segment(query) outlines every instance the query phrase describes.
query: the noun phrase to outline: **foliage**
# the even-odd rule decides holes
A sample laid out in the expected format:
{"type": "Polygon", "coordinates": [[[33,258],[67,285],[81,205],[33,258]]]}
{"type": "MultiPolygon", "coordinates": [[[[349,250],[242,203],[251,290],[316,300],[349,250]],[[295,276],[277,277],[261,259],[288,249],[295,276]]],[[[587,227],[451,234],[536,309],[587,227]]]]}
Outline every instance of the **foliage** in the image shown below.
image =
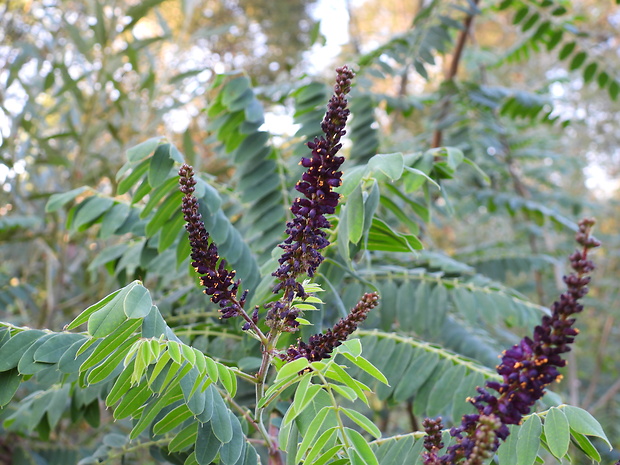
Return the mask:
{"type": "MultiPolygon", "coordinates": [[[[598,37],[576,28],[579,19],[564,2],[502,2],[498,7],[463,1],[454,8],[434,0],[419,11],[411,28],[352,61],[359,75],[349,97],[351,117],[338,207],[325,212],[327,248],[320,248],[324,260],[310,281],[306,269],[295,274],[295,292],[276,295],[271,290],[289,271],[271,275],[288,260],[278,245],[303,207],[290,189],[313,158],[305,143],[324,133],[321,123],[330,92],[321,80],[293,76],[276,90],[256,85],[270,81],[263,62],[249,62],[245,72],[205,72],[208,66],[186,69],[158,61],[180,20],[153,1],[126,11],[128,20],[99,1],[88,5],[74,21],[67,10],[43,9],[67,49],[54,42],[51,55],[15,40],[4,80],[7,89],[18,82],[29,97],[3,140],[2,163],[12,170],[4,194],[18,211],[0,215],[1,239],[30,249],[27,262],[9,247],[0,277],[0,299],[4,307],[0,333],[0,413],[7,438],[1,445],[15,463],[252,463],[423,463],[425,446],[422,418],[441,416],[448,427],[477,410],[466,400],[487,382],[502,381],[494,370],[498,353],[528,335],[548,312],[549,296],[558,293],[551,274],[571,247],[565,240],[588,203],[572,188],[580,167],[543,136],[575,122],[557,117],[546,83],[535,88],[507,87],[500,74],[540,54],[559,49],[558,60],[615,99],[619,88],[611,65],[588,46],[598,37]],[[179,184],[178,168],[188,162],[196,167],[194,196],[201,219],[226,273],[235,270],[239,293],[211,303],[198,293],[179,184]],[[466,76],[448,75],[435,86],[436,62],[451,55],[462,33],[491,17],[510,25],[520,38],[500,56],[463,56],[469,70],[466,76]],[[327,327],[336,335],[364,294],[376,291],[381,298],[351,339],[348,329],[328,357],[306,358],[322,339],[312,335],[327,327]],[[291,106],[297,133],[283,143],[264,122],[270,110],[284,103],[291,106]],[[205,126],[190,124],[179,135],[163,133],[162,119],[190,107],[204,109],[205,126]],[[395,94],[383,86],[406,78],[427,81],[427,95],[395,94]],[[163,35],[141,40],[134,34],[141,18],[158,23],[163,35]],[[478,66],[491,76],[488,82],[470,70],[478,66]],[[292,313],[301,330],[295,335],[287,317],[292,313]],[[38,69],[34,79],[23,69],[29,63],[38,69]],[[77,49],[72,63],[65,58],[68,49],[77,49]],[[62,438],[83,437],[79,444],[62,438]]],[[[571,460],[610,460],[612,445],[598,421],[573,399],[549,392],[520,424],[514,426],[492,460],[500,464],[571,460]]],[[[585,303],[603,308],[606,290],[595,281],[596,294],[585,303]]],[[[280,56],[280,66],[293,70],[293,42],[280,56]]],[[[211,50],[226,42],[226,33],[212,33],[211,50]]],[[[276,24],[264,18],[271,51],[276,24]]],[[[237,19],[251,16],[251,7],[240,1],[237,19]]],[[[447,449],[455,441],[446,430],[440,438],[447,449]]],[[[610,277],[616,271],[612,260],[603,265],[610,277]]],[[[312,41],[300,34],[299,47],[312,41]]]]}

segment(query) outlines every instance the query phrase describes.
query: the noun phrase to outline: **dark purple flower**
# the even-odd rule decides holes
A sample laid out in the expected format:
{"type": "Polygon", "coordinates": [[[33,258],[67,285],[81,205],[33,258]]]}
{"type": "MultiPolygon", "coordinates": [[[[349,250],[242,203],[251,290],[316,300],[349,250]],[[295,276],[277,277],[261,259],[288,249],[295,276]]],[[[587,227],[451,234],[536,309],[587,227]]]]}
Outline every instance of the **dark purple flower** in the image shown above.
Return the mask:
{"type": "Polygon", "coordinates": [[[594,269],[594,264],[587,258],[588,250],[601,244],[590,235],[594,220],[581,220],[576,240],[583,247],[570,256],[571,266],[575,272],[564,278],[568,290],[551,306],[552,316],[543,316],[542,323],[534,329],[533,338],[526,337],[518,344],[503,353],[501,362],[497,367],[497,371],[503,378],[503,382],[488,381],[485,388],[478,387],[479,395],[469,401],[478,409],[478,414],[464,415],[460,426],[451,429],[450,434],[456,438],[456,443],[448,448],[447,454],[439,458],[441,464],[453,464],[465,460],[468,465],[481,463],[498,448],[500,439],[505,440],[509,434],[508,425],[520,423],[524,415],[528,414],[533,406],[544,394],[546,386],[561,378],[558,368],[565,366],[566,362],[560,355],[571,350],[570,345],[579,331],[573,327],[575,320],[573,315],[582,311],[584,307],[577,301],[587,294],[590,278],[585,275],[594,269]]]}
{"type": "Polygon", "coordinates": [[[444,445],[442,441],[442,421],[441,416],[435,419],[427,418],[423,420],[423,425],[426,435],[424,438],[424,447],[427,451],[423,453],[424,465],[439,465],[439,460],[437,454],[443,447],[444,445]]]}
{"type": "Polygon", "coordinates": [[[296,328],[297,311],[291,309],[290,303],[296,296],[305,297],[305,293],[297,278],[301,275],[312,277],[324,258],[320,251],[330,244],[323,229],[331,227],[324,215],[334,213],[340,196],[332,190],[341,184],[342,171],[338,171],[345,158],[336,155],[341,148],[340,139],[345,133],[344,129],[348,115],[346,94],[350,91],[351,83],[354,73],[346,66],[337,69],[337,79],[334,88],[334,93],[329,102],[327,111],[321,126],[324,135],[307,144],[312,151],[311,158],[302,158],[300,164],[307,168],[296,188],[303,196],[295,199],[291,209],[294,216],[287,224],[286,232],[288,236],[280,246],[285,251],[279,260],[280,266],[273,274],[279,281],[273,289],[274,294],[283,291],[283,302],[288,302],[279,306],[271,305],[267,319],[271,326],[277,321],[281,321],[283,330],[296,328]]]}
{"type": "Polygon", "coordinates": [[[332,351],[348,338],[366,318],[370,310],[378,304],[378,293],[366,293],[362,298],[345,318],[341,318],[339,322],[335,324],[333,328],[329,329],[324,333],[316,334],[310,337],[308,344],[298,339],[298,344],[289,348],[282,358],[288,361],[292,361],[303,357],[307,358],[311,362],[329,358],[332,351]]]}
{"type": "Polygon", "coordinates": [[[234,281],[235,271],[226,269],[226,261],[219,257],[216,245],[211,240],[209,244],[209,236],[198,210],[198,202],[193,194],[196,182],[193,177],[193,168],[185,163],[179,170],[180,181],[179,179],[180,189],[184,196],[182,200],[182,209],[190,241],[192,265],[200,277],[201,283],[204,287],[205,294],[210,295],[212,302],[219,304],[222,318],[228,318],[240,315],[239,308],[243,306],[248,291],[243,292],[241,299],[237,300],[237,293],[240,281],[234,281]]]}

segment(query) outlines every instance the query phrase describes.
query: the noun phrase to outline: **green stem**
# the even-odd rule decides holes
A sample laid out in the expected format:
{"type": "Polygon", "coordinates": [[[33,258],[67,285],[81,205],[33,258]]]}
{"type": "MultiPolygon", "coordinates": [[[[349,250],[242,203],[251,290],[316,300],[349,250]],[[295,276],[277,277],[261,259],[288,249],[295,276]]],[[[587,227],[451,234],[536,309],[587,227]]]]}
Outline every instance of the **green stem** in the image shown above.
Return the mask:
{"type": "Polygon", "coordinates": [[[345,428],[340,413],[341,408],[337,402],[330,384],[321,372],[315,370],[315,373],[321,380],[329,396],[334,410],[336,414],[336,417],[339,429],[341,430],[342,442],[346,449],[351,447],[348,441],[347,437],[345,433],[345,428]]]}
{"type": "Polygon", "coordinates": [[[474,364],[458,355],[447,350],[435,346],[430,343],[417,340],[412,337],[405,337],[397,335],[393,333],[388,333],[377,330],[365,330],[359,329],[355,332],[360,336],[375,336],[384,339],[390,339],[400,343],[404,343],[420,348],[425,351],[435,353],[442,359],[449,360],[456,364],[466,366],[469,370],[480,373],[488,379],[502,380],[503,378],[494,371],[485,367],[474,364]]]}

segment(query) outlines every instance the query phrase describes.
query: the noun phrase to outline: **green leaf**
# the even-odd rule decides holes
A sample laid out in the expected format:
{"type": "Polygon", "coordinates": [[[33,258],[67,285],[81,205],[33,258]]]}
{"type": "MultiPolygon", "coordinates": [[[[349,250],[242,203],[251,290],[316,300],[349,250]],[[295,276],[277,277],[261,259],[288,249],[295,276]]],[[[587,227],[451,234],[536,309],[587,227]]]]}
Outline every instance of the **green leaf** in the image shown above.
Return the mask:
{"type": "Polygon", "coordinates": [[[152,211],[161,201],[165,197],[171,193],[175,192],[178,188],[178,179],[176,176],[167,180],[160,185],[155,189],[149,192],[149,198],[147,202],[142,209],[140,213],[140,218],[143,219],[147,218],[152,211]]]}
{"type": "Polygon", "coordinates": [[[182,201],[183,194],[179,191],[174,190],[159,207],[151,219],[147,224],[145,230],[146,236],[149,237],[153,236],[159,229],[166,227],[170,224],[170,220],[180,208],[182,201]]]}
{"type": "Polygon", "coordinates": [[[552,33],[547,42],[547,50],[550,51],[557,46],[560,42],[563,36],[563,32],[565,32],[561,29],[558,29],[552,33]]]}
{"type": "Polygon", "coordinates": [[[233,429],[229,415],[229,411],[219,393],[215,392],[213,396],[213,406],[214,408],[211,422],[215,436],[223,443],[226,443],[232,440],[233,434],[233,429]]]}
{"type": "Polygon", "coordinates": [[[235,465],[243,453],[245,445],[245,439],[240,422],[233,413],[229,411],[229,421],[233,427],[233,437],[230,441],[222,445],[220,452],[220,460],[225,465],[235,465]]]}
{"type": "Polygon", "coordinates": [[[153,426],[153,433],[156,435],[162,435],[172,430],[185,421],[193,416],[193,413],[187,408],[186,404],[181,404],[168,413],[159,421],[153,426]]]}
{"type": "Polygon", "coordinates": [[[169,444],[168,447],[169,452],[177,452],[186,449],[195,443],[196,439],[199,422],[192,422],[187,426],[172,439],[169,444]]]}
{"type": "Polygon", "coordinates": [[[617,80],[613,80],[609,85],[608,90],[610,96],[614,101],[617,100],[618,96],[620,93],[620,85],[617,80]]]}
{"type": "Polygon", "coordinates": [[[245,111],[245,118],[247,122],[261,124],[264,122],[264,111],[262,103],[258,99],[254,98],[245,108],[244,113],[245,111]]]}
{"type": "Polygon", "coordinates": [[[354,380],[342,367],[336,363],[332,363],[329,365],[329,369],[326,373],[326,375],[341,382],[347,386],[352,389],[359,398],[363,399],[365,398],[363,390],[360,386],[358,381],[354,380]]]}
{"type": "Polygon", "coordinates": [[[233,397],[235,396],[237,387],[236,378],[234,374],[225,366],[221,364],[217,363],[218,372],[219,378],[221,383],[229,394],[233,397]]]}
{"type": "Polygon", "coordinates": [[[348,230],[348,238],[351,243],[356,244],[361,240],[363,232],[364,220],[364,202],[361,185],[358,185],[349,196],[347,199],[347,206],[346,210],[348,230]]]}
{"type": "Polygon", "coordinates": [[[379,463],[371,448],[362,435],[358,432],[350,428],[345,427],[344,430],[347,437],[352,444],[353,448],[357,453],[362,460],[364,465],[379,465],[379,463]]]}
{"type": "Polygon", "coordinates": [[[601,71],[597,77],[597,82],[600,88],[604,88],[606,85],[609,79],[609,75],[604,71],[601,71]]]}
{"type": "Polygon", "coordinates": [[[126,292],[121,292],[105,306],[94,313],[88,318],[88,331],[90,335],[97,338],[106,336],[113,332],[120,325],[127,319],[123,309],[123,302],[126,292]]]}
{"type": "Polygon", "coordinates": [[[80,341],[75,342],[61,357],[58,363],[58,369],[61,373],[68,374],[73,374],[79,372],[79,368],[84,361],[89,357],[92,352],[101,341],[100,339],[86,339],[86,342],[80,341]]]}
{"type": "Polygon", "coordinates": [[[211,423],[207,422],[208,423],[199,424],[198,426],[195,450],[197,462],[201,465],[208,465],[212,463],[221,447],[221,443],[214,433],[211,423]]]}
{"type": "Polygon", "coordinates": [[[19,333],[10,338],[5,344],[0,347],[0,372],[8,371],[16,367],[21,358],[28,349],[39,339],[47,334],[46,332],[39,330],[27,330],[19,333]]]}
{"type": "Polygon", "coordinates": [[[117,402],[124,396],[131,386],[131,376],[133,372],[134,362],[133,360],[121,373],[114,383],[110,391],[105,399],[105,403],[107,407],[111,407],[117,402]]]}
{"type": "Polygon", "coordinates": [[[517,445],[517,465],[533,465],[536,459],[540,445],[540,435],[542,432],[542,426],[540,418],[536,415],[532,415],[525,421],[519,430],[517,445]]]}
{"type": "Polygon", "coordinates": [[[39,363],[34,360],[34,354],[43,343],[52,338],[56,334],[49,333],[38,339],[31,345],[28,348],[20,359],[17,366],[19,373],[25,375],[29,375],[37,373],[45,368],[49,368],[51,365],[44,363],[39,363]]]}
{"type": "Polygon", "coordinates": [[[106,357],[119,348],[120,345],[140,326],[141,322],[137,320],[126,320],[107,337],[101,342],[84,363],[80,366],[80,371],[85,371],[103,361],[106,357]]]}
{"type": "Polygon", "coordinates": [[[580,449],[589,457],[597,462],[601,462],[601,456],[597,449],[593,446],[590,440],[586,436],[571,429],[570,431],[576,445],[580,449]]]}
{"type": "Polygon", "coordinates": [[[361,182],[365,175],[367,171],[367,166],[354,166],[349,169],[345,170],[343,174],[341,186],[338,187],[334,190],[339,193],[345,197],[348,197],[353,191],[361,182]]]}
{"type": "Polygon", "coordinates": [[[521,27],[523,32],[525,32],[532,28],[540,18],[540,13],[536,12],[528,18],[528,20],[524,23],[523,23],[521,27]]]}
{"type": "MultiPolygon", "coordinates": [[[[88,309],[83,313],[90,312],[93,307],[100,307],[88,317],[88,332],[95,337],[104,337],[111,333],[121,324],[127,319],[125,311],[125,299],[134,287],[143,287],[139,281],[134,281],[123,288],[115,295],[110,295],[94,306],[88,309]]],[[[80,315],[81,319],[76,318],[69,327],[75,327],[82,323],[84,315],[80,315]]]]}
{"type": "Polygon", "coordinates": [[[125,296],[123,302],[123,310],[126,316],[130,319],[141,319],[147,316],[151,310],[152,302],[150,294],[148,290],[140,284],[136,284],[135,286],[131,287],[125,296]]]}
{"type": "Polygon", "coordinates": [[[112,374],[126,356],[126,351],[130,348],[133,343],[137,341],[139,337],[138,335],[134,335],[134,336],[122,342],[121,346],[118,346],[116,351],[102,363],[89,372],[86,378],[88,384],[95,384],[105,380],[112,374]]]}
{"type": "Polygon", "coordinates": [[[387,378],[371,363],[362,356],[354,357],[350,354],[344,353],[343,355],[361,369],[370,375],[384,384],[389,385],[387,378]]]}
{"type": "Polygon", "coordinates": [[[20,385],[22,378],[19,374],[17,368],[12,368],[12,369],[0,372],[0,407],[4,407],[6,405],[11,401],[20,385]]]}
{"type": "Polygon", "coordinates": [[[114,205],[114,201],[108,197],[91,196],[77,206],[77,212],[71,224],[71,230],[82,230],[92,222],[96,220],[110,209],[114,205]]]}
{"type": "Polygon", "coordinates": [[[403,154],[399,152],[395,153],[389,154],[378,154],[373,156],[368,162],[368,169],[372,172],[380,172],[384,174],[392,181],[400,179],[404,168],[404,161],[403,154]]]}
{"type": "Polygon", "coordinates": [[[233,155],[234,161],[237,163],[246,163],[255,159],[259,154],[264,153],[264,149],[269,139],[269,133],[265,132],[255,132],[244,139],[243,141],[235,151],[233,155]]]}
{"type": "Polygon", "coordinates": [[[63,354],[76,342],[84,340],[85,336],[79,334],[65,333],[60,333],[47,340],[40,346],[38,348],[34,354],[34,359],[36,362],[51,363],[58,363],[63,354]]]}
{"type": "Polygon", "coordinates": [[[575,70],[579,68],[585,61],[587,57],[587,56],[586,52],[582,51],[575,55],[571,61],[569,68],[571,70],[575,70]]]}
{"type": "Polygon", "coordinates": [[[446,409],[447,405],[446,399],[449,399],[456,386],[465,376],[467,370],[464,365],[457,365],[455,366],[451,366],[445,370],[433,389],[430,394],[428,401],[427,412],[430,417],[434,417],[438,415],[447,413],[446,409]]]}
{"type": "Polygon", "coordinates": [[[341,411],[347,415],[352,420],[362,428],[373,436],[377,439],[381,437],[381,432],[379,428],[370,420],[362,414],[356,411],[351,409],[341,408],[341,411]]]}
{"type": "Polygon", "coordinates": [[[127,22],[124,27],[123,31],[130,29],[154,7],[158,5],[165,0],[144,0],[132,6],[126,10],[126,16],[130,17],[131,21],[127,22]]]}
{"type": "Polygon", "coordinates": [[[566,13],[568,10],[564,7],[560,5],[557,8],[553,9],[551,14],[554,16],[560,16],[566,13]]]}
{"type": "Polygon", "coordinates": [[[362,353],[362,347],[361,342],[359,338],[353,338],[345,341],[339,346],[336,348],[336,352],[342,354],[347,353],[355,357],[359,357],[362,353]]]}
{"type": "MultiPolygon", "coordinates": [[[[120,228],[130,215],[131,211],[130,205],[123,203],[116,203],[113,207],[106,212],[101,221],[101,227],[99,233],[99,238],[104,239],[108,238],[120,228]]],[[[105,253],[105,249],[102,253],[105,253]]]]}
{"type": "MultiPolygon", "coordinates": [[[[311,385],[312,375],[311,373],[307,373],[302,375],[296,389],[293,402],[291,405],[292,410],[297,412],[301,412],[306,405],[302,406],[303,400],[306,395],[308,391],[309,386],[311,385]]],[[[290,418],[289,421],[293,419],[294,418],[290,418]]]]}
{"type": "Polygon", "coordinates": [[[196,392],[203,381],[203,378],[198,375],[198,371],[190,364],[186,364],[191,367],[187,374],[181,378],[180,383],[183,390],[184,399],[190,410],[196,415],[200,415],[205,408],[205,396],[202,391],[196,392]]]}
{"type": "Polygon", "coordinates": [[[518,10],[513,19],[513,24],[517,24],[523,20],[529,11],[528,6],[524,6],[518,10]]]}
{"type": "Polygon", "coordinates": [[[68,325],[67,325],[66,329],[70,330],[74,329],[82,324],[86,323],[91,315],[105,306],[121,292],[121,289],[113,292],[100,301],[93,305],[89,307],[85,310],[68,325]]]}
{"type": "Polygon", "coordinates": [[[231,80],[223,87],[222,91],[222,102],[227,108],[244,93],[250,86],[250,80],[245,76],[241,76],[231,80]]]}
{"type": "Polygon", "coordinates": [[[500,445],[497,454],[499,461],[503,465],[517,465],[517,449],[518,435],[516,431],[519,431],[515,425],[509,425],[510,433],[508,437],[504,443],[500,445]]]}
{"type": "Polygon", "coordinates": [[[572,53],[576,46],[576,42],[569,42],[563,46],[559,54],[559,59],[562,60],[566,59],[566,58],[572,53]]]}
{"type": "Polygon", "coordinates": [[[311,363],[307,359],[302,357],[298,359],[291,362],[285,363],[281,369],[278,372],[274,382],[277,382],[288,378],[295,374],[296,374],[308,367],[311,363]]]}
{"type": "MultiPolygon", "coordinates": [[[[328,462],[333,465],[343,465],[343,462],[344,459],[337,460],[330,462],[329,461],[336,456],[337,453],[342,449],[342,445],[336,445],[329,449],[320,456],[317,460],[312,463],[312,465],[324,465],[328,462]]],[[[344,463],[345,464],[348,462],[346,460],[344,463]]]]}
{"type": "Polygon", "coordinates": [[[374,250],[392,252],[412,252],[423,249],[421,241],[415,236],[402,234],[395,231],[385,222],[375,217],[372,222],[372,225],[369,231],[367,248],[370,250],[374,250]]]}
{"type": "Polygon", "coordinates": [[[207,381],[202,385],[209,385],[203,392],[204,397],[205,401],[204,409],[201,414],[196,417],[198,421],[203,422],[211,421],[214,415],[215,407],[215,402],[221,397],[218,391],[213,384],[207,381]]]}
{"type": "Polygon", "coordinates": [[[293,404],[295,415],[291,420],[303,412],[308,405],[312,402],[322,389],[321,386],[314,385],[310,385],[306,391],[304,392],[303,397],[297,398],[293,404]]]}
{"type": "Polygon", "coordinates": [[[597,63],[594,62],[589,64],[585,68],[583,72],[584,80],[585,83],[591,82],[596,73],[598,67],[597,63]]]}
{"type": "Polygon", "coordinates": [[[395,399],[400,402],[404,401],[416,394],[417,390],[422,386],[435,369],[439,363],[439,357],[436,353],[423,351],[415,351],[413,358],[408,367],[403,367],[404,372],[393,394],[395,399]]]}
{"type": "Polygon", "coordinates": [[[603,440],[608,446],[610,450],[612,450],[612,446],[605,434],[600,424],[589,412],[577,407],[566,405],[560,406],[567,418],[571,429],[584,435],[597,437],[603,440]]]}
{"type": "Polygon", "coordinates": [[[180,364],[183,362],[183,358],[181,354],[181,346],[179,342],[173,341],[168,341],[167,346],[168,346],[168,350],[172,359],[177,363],[180,364]]]}
{"type": "Polygon", "coordinates": [[[129,416],[135,416],[138,411],[142,408],[147,400],[152,394],[146,382],[143,383],[130,389],[123,397],[120,403],[114,411],[113,415],[116,420],[128,417],[129,416]]]}
{"type": "Polygon", "coordinates": [[[163,138],[162,136],[158,136],[149,139],[131,148],[126,151],[126,155],[129,162],[136,162],[141,160],[151,154],[157,147],[163,138]]]}
{"type": "Polygon", "coordinates": [[[312,421],[308,427],[306,432],[296,454],[295,459],[295,463],[299,463],[305,452],[310,446],[314,441],[318,434],[323,423],[332,407],[328,406],[322,408],[317,414],[312,421]]]}
{"type": "Polygon", "coordinates": [[[51,195],[45,207],[46,213],[50,213],[55,211],[59,209],[89,189],[86,185],[67,192],[59,193],[51,195]]]}
{"type": "Polygon", "coordinates": [[[481,177],[485,184],[490,186],[491,185],[491,181],[489,176],[475,163],[471,160],[467,158],[464,158],[462,162],[472,167],[481,177]]]}
{"type": "MultiPolygon", "coordinates": [[[[417,168],[413,168],[406,166],[403,168],[408,172],[415,176],[419,176],[422,179],[429,182],[430,183],[435,187],[440,190],[441,190],[441,186],[433,179],[425,173],[417,168]]],[[[424,182],[419,182],[420,183],[417,183],[420,188],[423,183],[424,182]]],[[[409,191],[412,191],[411,186],[410,187],[409,191]]]]}
{"type": "Polygon", "coordinates": [[[556,458],[561,459],[568,451],[570,439],[569,423],[564,412],[560,409],[553,407],[546,414],[544,422],[544,430],[546,441],[550,451],[556,458]]]}
{"type": "Polygon", "coordinates": [[[148,176],[149,184],[154,188],[158,187],[167,180],[172,168],[174,161],[170,156],[171,144],[161,144],[157,147],[152,158],[151,159],[149,167],[148,176]]]}
{"type": "Polygon", "coordinates": [[[143,412],[140,418],[131,431],[129,437],[132,440],[137,438],[141,432],[143,432],[153,421],[162,409],[182,399],[183,397],[180,386],[177,384],[166,391],[165,394],[150,402],[143,412]]]}
{"type": "MultiPolygon", "coordinates": [[[[122,195],[128,192],[144,175],[147,171],[150,164],[150,160],[146,159],[141,162],[137,165],[132,167],[132,170],[130,174],[120,181],[117,187],[117,194],[122,195]]],[[[136,199],[132,199],[132,203],[135,203],[136,199]]],[[[117,173],[117,179],[121,178],[117,173]]],[[[150,189],[150,185],[146,186],[151,190],[150,189]]],[[[131,167],[131,164],[126,165],[131,167]]],[[[123,170],[121,168],[121,173],[123,170]]]]}
{"type": "Polygon", "coordinates": [[[161,355],[157,361],[153,369],[149,376],[149,386],[153,386],[153,383],[162,372],[168,365],[168,363],[171,359],[169,351],[165,350],[161,355]]]}
{"type": "MultiPolygon", "coordinates": [[[[304,463],[313,463],[313,460],[318,456],[325,445],[333,438],[336,433],[338,429],[337,427],[332,427],[323,432],[319,437],[314,443],[305,458],[304,463]]],[[[339,448],[341,446],[334,446],[339,448]]]]}

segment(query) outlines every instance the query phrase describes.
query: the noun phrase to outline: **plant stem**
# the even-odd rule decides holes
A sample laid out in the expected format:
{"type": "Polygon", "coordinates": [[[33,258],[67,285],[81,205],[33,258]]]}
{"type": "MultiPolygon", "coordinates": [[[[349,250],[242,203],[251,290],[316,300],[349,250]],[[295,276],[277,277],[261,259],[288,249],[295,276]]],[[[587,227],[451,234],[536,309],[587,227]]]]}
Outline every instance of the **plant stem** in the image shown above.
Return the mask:
{"type": "Polygon", "coordinates": [[[322,382],[324,387],[328,393],[334,410],[336,414],[336,418],[338,426],[341,431],[343,445],[347,450],[350,446],[345,431],[340,412],[341,407],[338,404],[333,393],[331,386],[327,380],[321,372],[315,370],[315,372],[322,382]]]}
{"type": "MultiPolygon", "coordinates": [[[[444,79],[444,83],[453,81],[457,74],[460,61],[467,37],[469,34],[474,17],[474,15],[470,14],[463,20],[463,28],[459,35],[451,64],[449,69],[444,79]]],[[[442,106],[439,115],[438,122],[441,122],[447,115],[450,105],[450,100],[446,98],[442,101],[442,106]]],[[[434,131],[432,144],[431,147],[434,148],[441,146],[442,142],[442,130],[438,128],[434,131]]],[[[473,0],[474,5],[478,6],[479,0],[473,0]]]]}

